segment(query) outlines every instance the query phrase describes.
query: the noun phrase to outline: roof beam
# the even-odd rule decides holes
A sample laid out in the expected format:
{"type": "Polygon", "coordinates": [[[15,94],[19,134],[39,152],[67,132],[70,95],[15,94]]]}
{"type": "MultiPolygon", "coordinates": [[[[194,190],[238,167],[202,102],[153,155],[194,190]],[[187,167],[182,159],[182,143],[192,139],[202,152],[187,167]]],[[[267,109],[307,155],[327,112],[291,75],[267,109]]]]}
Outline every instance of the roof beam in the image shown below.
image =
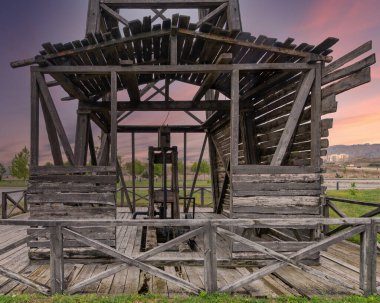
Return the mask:
{"type": "MultiPolygon", "coordinates": [[[[230,107],[230,101],[213,100],[209,100],[204,102],[194,103],[191,101],[148,101],[136,103],[128,101],[118,101],[117,106],[117,111],[228,111],[230,107]]],[[[99,102],[88,103],[81,103],[80,110],[103,111],[110,111],[110,102],[104,101],[99,102]]]]}
{"type": "MultiPolygon", "coordinates": [[[[216,72],[208,74],[197,92],[193,98],[193,102],[195,103],[201,101],[201,99],[206,93],[214,84],[219,77],[222,73],[221,71],[217,72],[216,72]]],[[[219,57],[216,62],[216,64],[228,64],[232,62],[232,54],[230,53],[224,53],[219,56],[219,57]]]]}
{"type": "Polygon", "coordinates": [[[103,0],[102,3],[119,8],[139,8],[143,9],[154,8],[190,8],[209,7],[213,7],[218,6],[226,2],[226,0],[208,0],[204,1],[200,0],[185,0],[187,1],[179,0],[136,0],[132,1],[126,0],[103,0]]]}
{"type": "MultiPolygon", "coordinates": [[[[133,132],[138,133],[157,133],[162,125],[151,125],[147,126],[137,125],[119,125],[118,128],[118,133],[129,133],[133,132]]],[[[202,126],[198,125],[174,125],[170,126],[167,126],[170,128],[170,132],[173,133],[181,133],[188,132],[201,133],[205,132],[204,128],[202,126]]]]}

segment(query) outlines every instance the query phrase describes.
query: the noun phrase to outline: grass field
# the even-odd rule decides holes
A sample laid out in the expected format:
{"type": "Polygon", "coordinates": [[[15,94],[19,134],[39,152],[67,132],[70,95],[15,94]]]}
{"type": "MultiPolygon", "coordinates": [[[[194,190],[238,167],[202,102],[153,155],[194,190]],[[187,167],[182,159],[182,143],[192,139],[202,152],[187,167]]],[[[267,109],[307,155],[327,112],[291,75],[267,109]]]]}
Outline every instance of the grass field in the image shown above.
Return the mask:
{"type": "Polygon", "coordinates": [[[0,183],[0,187],[26,187],[26,182],[22,180],[1,180],[0,183]]]}
{"type": "Polygon", "coordinates": [[[115,296],[101,296],[93,294],[95,295],[80,295],[47,297],[35,295],[8,295],[0,296],[0,303],[91,303],[126,303],[133,302],[156,303],[160,302],[165,303],[226,303],[241,303],[245,302],[256,303],[304,303],[308,302],[317,303],[371,303],[380,302],[380,296],[371,296],[367,297],[355,296],[347,296],[338,298],[316,297],[309,299],[301,297],[284,297],[272,299],[258,299],[246,296],[238,296],[222,294],[212,295],[201,294],[200,296],[179,297],[169,298],[157,295],[139,295],[129,296],[125,295],[115,296]]]}

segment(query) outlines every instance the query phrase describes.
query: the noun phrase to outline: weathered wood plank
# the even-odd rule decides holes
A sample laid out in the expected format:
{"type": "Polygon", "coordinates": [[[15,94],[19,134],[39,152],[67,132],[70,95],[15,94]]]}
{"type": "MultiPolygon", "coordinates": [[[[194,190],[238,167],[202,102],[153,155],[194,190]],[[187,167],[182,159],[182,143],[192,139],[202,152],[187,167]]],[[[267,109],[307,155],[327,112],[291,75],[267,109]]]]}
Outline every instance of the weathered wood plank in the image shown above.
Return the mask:
{"type": "Polygon", "coordinates": [[[310,89],[315,78],[315,71],[311,69],[307,74],[303,80],[298,92],[295,100],[290,114],[284,130],[276,149],[276,150],[271,162],[271,166],[280,166],[283,161],[296,127],[298,123],[300,116],[305,104],[307,96],[309,95],[310,89]]]}

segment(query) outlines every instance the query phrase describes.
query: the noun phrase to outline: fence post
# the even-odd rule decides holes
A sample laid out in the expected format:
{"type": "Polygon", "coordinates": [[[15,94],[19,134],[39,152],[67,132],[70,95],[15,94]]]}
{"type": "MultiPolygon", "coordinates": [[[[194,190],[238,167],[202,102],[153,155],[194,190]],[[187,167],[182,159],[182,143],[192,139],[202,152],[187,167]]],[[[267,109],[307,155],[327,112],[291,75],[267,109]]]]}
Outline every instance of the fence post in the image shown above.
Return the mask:
{"type": "Polygon", "coordinates": [[[50,227],[50,271],[51,279],[50,277],[51,283],[51,294],[62,293],[64,289],[64,273],[63,250],[63,242],[62,229],[60,225],[50,227]]]}
{"type": "MultiPolygon", "coordinates": [[[[329,199],[325,196],[323,196],[322,199],[322,215],[323,217],[328,219],[330,217],[329,214],[329,199]]],[[[330,228],[329,225],[323,225],[323,234],[325,235],[329,232],[330,228]]]]}
{"type": "Polygon", "coordinates": [[[27,197],[26,191],[23,192],[24,202],[24,207],[25,213],[28,212],[28,208],[27,197]]]}
{"type": "Polygon", "coordinates": [[[217,269],[216,246],[216,233],[217,227],[210,221],[205,227],[204,234],[204,278],[205,290],[209,293],[217,291],[217,269]]]}
{"type": "Polygon", "coordinates": [[[2,219],[7,219],[7,199],[6,194],[7,194],[6,192],[2,192],[2,219]]]}
{"type": "Polygon", "coordinates": [[[370,224],[367,224],[364,232],[360,234],[360,287],[363,291],[365,296],[371,295],[377,293],[376,286],[376,270],[377,248],[377,226],[373,219],[372,219],[370,224]]]}
{"type": "Polygon", "coordinates": [[[201,192],[201,207],[204,207],[204,188],[202,187],[200,188],[201,192]]]}

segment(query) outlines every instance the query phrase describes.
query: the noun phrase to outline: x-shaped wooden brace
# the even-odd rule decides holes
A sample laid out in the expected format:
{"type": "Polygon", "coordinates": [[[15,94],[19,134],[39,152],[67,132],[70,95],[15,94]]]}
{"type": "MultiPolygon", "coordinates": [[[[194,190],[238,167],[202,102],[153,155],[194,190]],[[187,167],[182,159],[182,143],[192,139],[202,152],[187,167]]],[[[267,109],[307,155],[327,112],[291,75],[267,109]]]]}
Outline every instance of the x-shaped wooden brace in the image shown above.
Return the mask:
{"type": "Polygon", "coordinates": [[[175,245],[183,242],[198,235],[203,233],[206,227],[200,227],[169,241],[144,253],[135,259],[131,257],[121,253],[115,249],[108,246],[96,240],[94,240],[82,235],[77,232],[67,228],[62,229],[64,234],[72,236],[73,238],[106,254],[118,259],[126,263],[114,267],[77,284],[67,289],[64,293],[73,294],[89,284],[99,281],[128,267],[135,266],[140,269],[153,275],[173,283],[175,283],[179,286],[193,293],[198,294],[202,289],[189,282],[166,272],[151,265],[141,262],[155,255],[162,252],[175,245]]]}
{"type": "MultiPolygon", "coordinates": [[[[233,240],[238,241],[260,252],[267,254],[276,259],[279,260],[258,270],[253,273],[219,289],[219,291],[226,292],[232,292],[252,282],[272,273],[281,268],[287,265],[292,265],[331,282],[337,282],[342,285],[342,282],[315,269],[300,263],[299,261],[336,243],[346,239],[365,230],[365,226],[361,225],[351,228],[350,230],[344,231],[331,237],[327,238],[293,253],[288,257],[272,250],[259,244],[237,235],[222,228],[217,228],[217,233],[223,237],[227,237],[233,240]]],[[[352,286],[344,284],[347,287],[352,289],[352,286]]]]}

